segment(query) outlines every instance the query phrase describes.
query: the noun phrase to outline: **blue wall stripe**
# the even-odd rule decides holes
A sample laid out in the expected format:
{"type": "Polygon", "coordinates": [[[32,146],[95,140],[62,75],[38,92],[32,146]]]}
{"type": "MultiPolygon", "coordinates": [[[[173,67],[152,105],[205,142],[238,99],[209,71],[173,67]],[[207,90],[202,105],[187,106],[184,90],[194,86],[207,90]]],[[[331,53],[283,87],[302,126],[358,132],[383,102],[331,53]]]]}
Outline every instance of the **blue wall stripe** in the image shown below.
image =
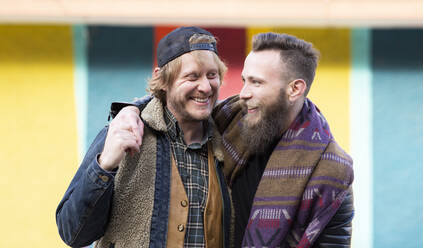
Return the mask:
{"type": "Polygon", "coordinates": [[[89,68],[88,83],[88,121],[89,125],[88,130],[87,143],[90,144],[100,129],[106,124],[110,103],[114,101],[131,101],[136,97],[142,96],[146,94],[147,79],[151,76],[153,61],[153,45],[154,39],[152,27],[119,27],[89,26],[88,54],[89,68]]]}
{"type": "Polygon", "coordinates": [[[422,113],[423,105],[423,29],[381,29],[373,31],[373,101],[374,120],[373,124],[374,142],[374,244],[375,248],[395,247],[421,247],[423,243],[422,227],[423,219],[423,203],[422,199],[423,186],[422,181],[423,175],[422,171],[423,123],[422,113]]]}
{"type": "Polygon", "coordinates": [[[371,53],[370,49],[371,41],[371,31],[368,29],[352,29],[351,33],[352,45],[352,65],[350,91],[351,107],[350,115],[351,126],[351,153],[354,160],[354,167],[355,177],[353,185],[355,209],[355,215],[353,223],[353,239],[352,241],[353,247],[368,248],[372,247],[373,226],[372,221],[372,198],[373,200],[372,191],[373,186],[372,177],[372,93],[371,76],[372,78],[370,59],[371,53]]]}
{"type": "Polygon", "coordinates": [[[75,25],[72,27],[73,37],[73,43],[74,65],[74,85],[75,91],[77,119],[78,141],[78,146],[79,162],[81,162],[85,153],[87,148],[86,144],[87,126],[87,97],[88,93],[87,70],[87,56],[86,52],[87,40],[87,28],[83,25],[75,25]]]}

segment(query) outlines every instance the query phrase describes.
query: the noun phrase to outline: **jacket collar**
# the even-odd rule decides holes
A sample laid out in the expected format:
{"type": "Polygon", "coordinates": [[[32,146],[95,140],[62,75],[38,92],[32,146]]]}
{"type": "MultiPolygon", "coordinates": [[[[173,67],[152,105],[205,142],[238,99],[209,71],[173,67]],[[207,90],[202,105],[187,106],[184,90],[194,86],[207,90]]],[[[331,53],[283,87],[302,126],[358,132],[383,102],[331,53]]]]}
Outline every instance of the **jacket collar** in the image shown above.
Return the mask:
{"type": "MultiPolygon", "coordinates": [[[[155,130],[161,132],[168,132],[166,123],[164,119],[164,106],[158,98],[154,97],[152,99],[146,106],[142,112],[141,115],[142,120],[144,121],[146,125],[155,130]]],[[[222,139],[220,133],[217,131],[216,126],[211,118],[209,118],[209,125],[212,125],[213,133],[212,141],[213,149],[213,154],[219,161],[223,161],[222,139]]]]}

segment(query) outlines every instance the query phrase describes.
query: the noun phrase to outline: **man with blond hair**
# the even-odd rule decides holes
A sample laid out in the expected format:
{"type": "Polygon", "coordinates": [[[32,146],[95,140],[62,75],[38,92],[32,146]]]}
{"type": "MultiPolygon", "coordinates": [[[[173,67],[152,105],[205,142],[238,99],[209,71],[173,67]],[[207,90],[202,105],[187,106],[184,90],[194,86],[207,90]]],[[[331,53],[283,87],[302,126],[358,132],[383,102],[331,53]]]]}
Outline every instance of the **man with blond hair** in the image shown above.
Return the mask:
{"type": "Polygon", "coordinates": [[[141,113],[136,108],[136,117],[140,116],[143,122],[130,116],[120,115],[101,131],[93,142],[56,211],[56,219],[60,235],[66,244],[75,247],[85,246],[97,240],[95,247],[228,247],[230,202],[222,172],[223,153],[220,146],[220,139],[210,115],[217,99],[221,82],[227,68],[217,55],[216,40],[210,32],[197,27],[181,27],[166,35],[160,42],[157,49],[158,66],[154,71],[148,86],[154,98],[145,105],[141,113]]]}

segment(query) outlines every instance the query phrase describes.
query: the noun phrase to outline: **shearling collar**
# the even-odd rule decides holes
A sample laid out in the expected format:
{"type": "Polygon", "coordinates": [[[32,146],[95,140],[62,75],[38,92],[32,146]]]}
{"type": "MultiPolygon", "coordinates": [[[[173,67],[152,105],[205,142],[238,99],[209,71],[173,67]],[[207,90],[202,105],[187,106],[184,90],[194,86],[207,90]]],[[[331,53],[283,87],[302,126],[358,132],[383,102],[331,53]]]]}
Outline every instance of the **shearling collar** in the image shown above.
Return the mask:
{"type": "MultiPolygon", "coordinates": [[[[167,127],[166,123],[164,119],[164,107],[159,98],[153,97],[151,101],[145,107],[141,114],[141,117],[145,123],[151,128],[157,131],[163,132],[167,132],[167,127]]],[[[214,155],[219,161],[223,161],[222,139],[220,134],[216,128],[214,121],[210,118],[209,122],[212,126],[213,130],[213,136],[212,140],[213,150],[214,155]]]]}
{"type": "Polygon", "coordinates": [[[144,109],[141,114],[141,117],[146,124],[153,129],[157,131],[159,131],[166,132],[167,130],[166,124],[163,115],[164,112],[163,105],[159,99],[155,97],[153,97],[151,101],[148,103],[144,109]]]}

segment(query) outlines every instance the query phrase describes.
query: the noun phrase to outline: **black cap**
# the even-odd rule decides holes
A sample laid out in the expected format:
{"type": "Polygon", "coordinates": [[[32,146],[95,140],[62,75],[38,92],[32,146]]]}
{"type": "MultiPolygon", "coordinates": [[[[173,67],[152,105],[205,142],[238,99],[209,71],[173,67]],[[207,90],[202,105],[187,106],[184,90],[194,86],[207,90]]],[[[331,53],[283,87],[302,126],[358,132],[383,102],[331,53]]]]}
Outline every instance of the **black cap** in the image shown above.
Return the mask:
{"type": "Polygon", "coordinates": [[[215,52],[217,55],[217,50],[216,43],[202,43],[194,44],[190,45],[189,40],[194,34],[203,34],[208,35],[214,37],[211,33],[201,28],[197,27],[181,27],[174,30],[161,39],[158,45],[157,50],[157,56],[158,66],[161,67],[165,65],[169,62],[178,57],[186,53],[190,52],[194,50],[209,50],[215,52]]]}

